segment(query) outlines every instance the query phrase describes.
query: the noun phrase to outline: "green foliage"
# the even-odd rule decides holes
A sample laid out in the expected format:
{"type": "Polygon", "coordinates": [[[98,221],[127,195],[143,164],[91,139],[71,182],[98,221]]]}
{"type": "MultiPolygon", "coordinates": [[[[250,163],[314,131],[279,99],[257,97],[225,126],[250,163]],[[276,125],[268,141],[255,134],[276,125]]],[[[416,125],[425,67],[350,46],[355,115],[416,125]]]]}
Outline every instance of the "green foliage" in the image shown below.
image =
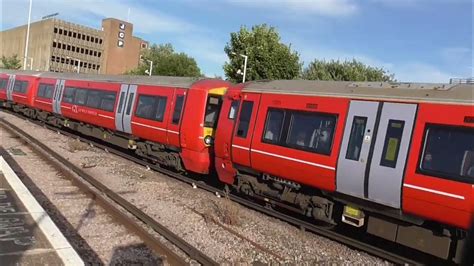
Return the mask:
{"type": "Polygon", "coordinates": [[[2,56],[1,60],[2,64],[2,68],[7,69],[20,69],[22,65],[20,59],[18,59],[18,55],[16,53],[14,56],[8,57],[2,56]]]}
{"type": "Polygon", "coordinates": [[[144,75],[149,75],[144,71],[148,71],[150,64],[147,60],[153,61],[153,66],[152,75],[197,77],[201,76],[201,72],[195,60],[184,53],[179,53],[175,52],[173,46],[170,44],[162,44],[158,45],[154,44],[148,49],[143,51],[142,56],[143,60],[141,60],[139,67],[125,74],[144,75]]]}
{"type": "Polygon", "coordinates": [[[316,59],[312,62],[303,70],[302,77],[303,79],[314,80],[324,80],[347,81],[380,81],[391,82],[395,81],[394,75],[383,69],[366,65],[363,63],[354,59],[351,61],[346,61],[342,62],[338,60],[325,61],[316,59]]]}
{"type": "Polygon", "coordinates": [[[249,30],[243,25],[238,32],[234,32],[230,34],[230,42],[225,46],[224,50],[229,58],[229,62],[224,64],[224,71],[228,80],[235,82],[242,82],[242,75],[237,73],[239,69],[243,72],[244,64],[244,59],[239,54],[248,55],[246,81],[266,79],[270,80],[277,79],[293,79],[298,77],[302,66],[299,61],[299,54],[286,45],[282,43],[279,34],[275,28],[263,24],[254,26],[249,30]],[[232,54],[233,51],[236,55],[232,54]]]}

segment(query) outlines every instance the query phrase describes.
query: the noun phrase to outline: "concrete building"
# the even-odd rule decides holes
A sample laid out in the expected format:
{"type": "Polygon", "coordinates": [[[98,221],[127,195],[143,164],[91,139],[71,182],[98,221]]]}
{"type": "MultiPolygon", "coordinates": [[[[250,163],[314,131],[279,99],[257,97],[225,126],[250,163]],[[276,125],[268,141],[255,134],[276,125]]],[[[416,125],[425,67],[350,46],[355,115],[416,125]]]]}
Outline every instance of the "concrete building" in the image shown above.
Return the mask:
{"type": "MultiPolygon", "coordinates": [[[[121,74],[137,67],[140,60],[140,50],[148,47],[148,43],[139,38],[133,36],[133,24],[111,18],[104,19],[100,30],[52,18],[32,23],[31,24],[28,50],[27,69],[42,71],[91,73],[108,74],[121,74]]],[[[24,55],[27,25],[18,27],[0,32],[0,56],[10,57],[15,54],[23,60],[24,55]]]]}

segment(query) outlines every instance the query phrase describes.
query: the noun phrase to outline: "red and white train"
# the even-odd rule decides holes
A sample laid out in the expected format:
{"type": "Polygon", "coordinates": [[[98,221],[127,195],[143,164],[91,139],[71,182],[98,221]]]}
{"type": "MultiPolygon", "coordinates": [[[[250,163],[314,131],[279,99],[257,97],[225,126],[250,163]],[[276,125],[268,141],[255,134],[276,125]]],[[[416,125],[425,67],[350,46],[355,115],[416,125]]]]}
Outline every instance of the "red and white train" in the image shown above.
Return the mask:
{"type": "Polygon", "coordinates": [[[0,75],[0,100],[3,106],[54,125],[66,127],[135,151],[139,155],[176,170],[208,174],[216,171],[220,181],[247,195],[291,209],[328,224],[346,223],[371,234],[446,259],[458,260],[474,210],[474,86],[470,84],[437,84],[307,81],[284,81],[252,82],[235,85],[220,80],[161,77],[97,76],[50,73],[2,71],[0,75]]]}

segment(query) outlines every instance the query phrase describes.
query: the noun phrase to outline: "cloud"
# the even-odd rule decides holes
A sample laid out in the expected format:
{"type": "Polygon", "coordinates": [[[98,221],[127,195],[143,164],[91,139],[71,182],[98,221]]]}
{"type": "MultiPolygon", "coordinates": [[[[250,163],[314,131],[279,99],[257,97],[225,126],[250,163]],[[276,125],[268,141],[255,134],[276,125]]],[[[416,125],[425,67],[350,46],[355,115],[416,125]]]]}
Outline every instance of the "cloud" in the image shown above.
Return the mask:
{"type": "MultiPolygon", "coordinates": [[[[53,13],[59,12],[59,18],[99,28],[101,19],[111,17],[127,20],[128,12],[130,7],[130,22],[134,24],[135,31],[139,33],[143,33],[147,34],[155,32],[186,32],[196,30],[195,26],[187,22],[182,18],[170,16],[145,6],[141,6],[134,1],[90,0],[33,0],[32,21],[40,20],[42,16],[53,13]],[[94,21],[95,25],[91,25],[91,21],[94,21]]],[[[13,1],[13,0],[2,1],[2,29],[27,23],[28,1],[24,0],[13,1]]]]}
{"type": "Polygon", "coordinates": [[[255,8],[272,9],[282,11],[288,11],[309,14],[316,14],[330,16],[345,16],[353,14],[358,11],[358,5],[352,0],[226,0],[226,1],[235,5],[243,6],[251,8],[255,8]]]}

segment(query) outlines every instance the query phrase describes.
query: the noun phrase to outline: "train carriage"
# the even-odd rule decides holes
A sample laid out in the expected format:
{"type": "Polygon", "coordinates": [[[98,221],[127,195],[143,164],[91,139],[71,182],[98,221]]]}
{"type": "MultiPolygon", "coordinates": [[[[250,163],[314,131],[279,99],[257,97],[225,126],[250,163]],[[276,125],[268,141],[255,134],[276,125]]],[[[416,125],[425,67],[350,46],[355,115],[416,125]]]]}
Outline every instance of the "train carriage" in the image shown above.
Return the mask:
{"type": "Polygon", "coordinates": [[[284,203],[304,214],[331,224],[345,222],[381,237],[445,258],[452,255],[452,245],[456,246],[457,229],[467,229],[474,209],[474,132],[473,85],[380,83],[372,82],[290,81],[271,81],[267,82],[253,82],[229,88],[223,103],[216,139],[216,169],[221,181],[232,185],[237,190],[269,202],[284,203]],[[443,235],[443,228],[450,232],[443,235]]]}
{"type": "MultiPolygon", "coordinates": [[[[214,138],[216,121],[223,95],[230,84],[222,80],[170,77],[111,76],[99,75],[83,75],[56,73],[44,73],[38,72],[17,74],[16,72],[2,71],[4,79],[15,77],[21,82],[25,79],[31,81],[27,96],[29,112],[28,116],[42,120],[56,126],[68,127],[83,134],[102,139],[124,148],[132,149],[138,154],[160,164],[169,166],[177,169],[206,174],[212,171],[213,165],[211,144],[214,138]]],[[[24,103],[16,97],[6,100],[14,109],[24,103]]]]}

